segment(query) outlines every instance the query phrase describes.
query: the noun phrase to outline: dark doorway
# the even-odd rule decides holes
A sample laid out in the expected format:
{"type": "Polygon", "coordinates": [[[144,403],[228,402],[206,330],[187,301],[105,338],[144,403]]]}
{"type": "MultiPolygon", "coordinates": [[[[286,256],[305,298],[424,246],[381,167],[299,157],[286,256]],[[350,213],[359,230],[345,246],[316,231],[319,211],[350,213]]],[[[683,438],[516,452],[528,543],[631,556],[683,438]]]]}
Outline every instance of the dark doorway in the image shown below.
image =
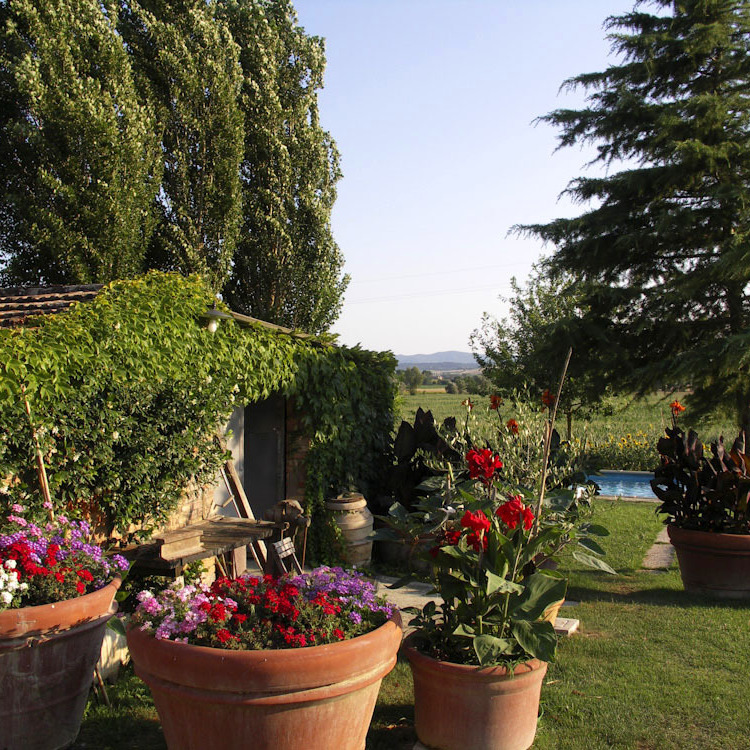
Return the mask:
{"type": "Polygon", "coordinates": [[[286,401],[281,395],[274,395],[265,400],[246,407],[244,418],[245,437],[244,444],[244,487],[248,500],[256,518],[262,518],[266,510],[285,498],[285,446],[286,436],[285,421],[286,401]]]}

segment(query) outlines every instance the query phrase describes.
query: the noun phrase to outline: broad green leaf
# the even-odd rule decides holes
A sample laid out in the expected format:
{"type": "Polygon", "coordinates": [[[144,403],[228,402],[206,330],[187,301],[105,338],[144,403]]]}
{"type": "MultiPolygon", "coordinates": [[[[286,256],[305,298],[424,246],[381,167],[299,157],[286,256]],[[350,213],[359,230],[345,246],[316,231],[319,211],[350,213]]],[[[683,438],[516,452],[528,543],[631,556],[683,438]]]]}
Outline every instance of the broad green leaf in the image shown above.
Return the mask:
{"type": "Polygon", "coordinates": [[[582,528],[586,533],[591,534],[602,537],[609,536],[609,530],[603,526],[596,524],[587,524],[582,528]]]}
{"type": "Polygon", "coordinates": [[[599,558],[584,553],[579,551],[574,551],[573,554],[574,559],[592,568],[597,569],[617,576],[617,572],[605,562],[599,558]]]}
{"type": "Polygon", "coordinates": [[[388,586],[389,589],[397,589],[415,581],[415,576],[412,574],[407,574],[388,586]]]}
{"type": "Polygon", "coordinates": [[[487,634],[476,636],[473,641],[473,646],[478,659],[481,666],[489,666],[495,664],[501,656],[512,652],[514,645],[512,640],[497,637],[487,634]]]}
{"type": "Polygon", "coordinates": [[[504,593],[523,593],[524,587],[497,575],[487,570],[487,581],[486,592],[488,596],[490,596],[497,592],[504,593]]]}
{"type": "Polygon", "coordinates": [[[598,555],[605,555],[606,553],[598,543],[592,539],[591,539],[585,537],[578,540],[578,544],[581,546],[598,555]]]}
{"type": "Polygon", "coordinates": [[[538,572],[525,579],[523,592],[517,601],[513,603],[512,616],[532,620],[538,619],[551,604],[564,599],[567,588],[567,580],[551,577],[544,573],[538,572]]]}
{"type": "Polygon", "coordinates": [[[475,635],[475,629],[471,626],[467,624],[462,623],[457,626],[452,634],[460,637],[469,637],[473,638],[475,635]]]}
{"type": "Polygon", "coordinates": [[[512,633],[521,647],[526,653],[543,661],[550,662],[554,661],[557,642],[557,637],[551,623],[545,621],[513,620],[511,624],[512,633]]]}

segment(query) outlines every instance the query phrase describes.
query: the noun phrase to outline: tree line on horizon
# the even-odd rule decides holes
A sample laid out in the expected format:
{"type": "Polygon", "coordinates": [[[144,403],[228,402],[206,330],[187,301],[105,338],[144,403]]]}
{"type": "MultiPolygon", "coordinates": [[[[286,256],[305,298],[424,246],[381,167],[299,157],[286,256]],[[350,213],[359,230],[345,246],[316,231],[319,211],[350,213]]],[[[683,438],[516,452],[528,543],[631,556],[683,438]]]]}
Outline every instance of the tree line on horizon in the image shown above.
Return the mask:
{"type": "Polygon", "coordinates": [[[325,330],[337,319],[348,280],[342,273],[343,257],[331,233],[330,216],[340,172],[337,145],[319,123],[317,93],[323,84],[325,56],[323,39],[304,33],[290,0],[0,0],[0,284],[13,285],[99,283],[135,276],[149,269],[201,274],[234,310],[315,334],[325,330]]]}

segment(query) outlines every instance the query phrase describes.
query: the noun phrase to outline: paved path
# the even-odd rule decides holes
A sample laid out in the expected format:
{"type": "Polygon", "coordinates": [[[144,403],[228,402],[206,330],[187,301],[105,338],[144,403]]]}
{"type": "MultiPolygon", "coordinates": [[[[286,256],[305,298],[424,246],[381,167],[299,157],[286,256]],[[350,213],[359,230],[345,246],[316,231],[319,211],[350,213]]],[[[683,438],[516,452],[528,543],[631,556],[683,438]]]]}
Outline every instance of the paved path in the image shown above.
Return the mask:
{"type": "Polygon", "coordinates": [[[669,540],[667,529],[665,526],[659,534],[655,542],[646,554],[642,564],[642,568],[648,570],[666,570],[670,568],[674,560],[675,555],[675,551],[669,540]]]}

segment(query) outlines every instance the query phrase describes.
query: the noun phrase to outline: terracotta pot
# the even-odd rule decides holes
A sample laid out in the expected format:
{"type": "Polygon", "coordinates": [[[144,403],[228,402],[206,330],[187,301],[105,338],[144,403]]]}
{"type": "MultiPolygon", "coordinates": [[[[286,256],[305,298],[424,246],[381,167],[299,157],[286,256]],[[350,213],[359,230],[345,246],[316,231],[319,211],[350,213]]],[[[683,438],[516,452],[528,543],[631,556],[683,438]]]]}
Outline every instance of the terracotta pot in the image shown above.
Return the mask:
{"type": "Polygon", "coordinates": [[[373,517],[367,506],[367,501],[361,493],[350,492],[326,501],[326,509],[332,512],[332,518],[341,531],[344,543],[344,561],[349,565],[358,565],[367,564],[371,561],[372,551],[372,543],[371,536],[373,528],[373,517]]]}
{"type": "Polygon", "coordinates": [[[439,661],[421,654],[407,639],[406,652],[412,669],[414,681],[415,723],[418,738],[426,747],[442,750],[524,750],[532,745],[535,736],[542,681],[547,669],[546,662],[531,660],[516,667],[512,678],[505,667],[482,668],[439,661]]]}
{"type": "Polygon", "coordinates": [[[138,629],[128,630],[128,644],[137,674],[150,688],[159,714],[168,747],[174,750],[224,750],[228,747],[251,747],[255,750],[363,750],[382,678],[394,667],[403,634],[399,614],[376,630],[362,636],[332,644],[304,648],[258,651],[239,651],[197,646],[156,639],[138,629]]]}
{"type": "Polygon", "coordinates": [[[77,598],[57,603],[9,610],[0,612],[0,747],[28,750],[51,750],[70,746],[77,736],[92,681],[93,671],[99,657],[106,623],[117,609],[113,599],[121,582],[119,578],[100,590],[77,598]]]}
{"type": "Polygon", "coordinates": [[[685,590],[692,593],[709,594],[715,597],[733,599],[750,599],[750,535],[738,535],[683,529],[669,524],[668,533],[670,540],[676,551],[682,580],[685,590]]]}

